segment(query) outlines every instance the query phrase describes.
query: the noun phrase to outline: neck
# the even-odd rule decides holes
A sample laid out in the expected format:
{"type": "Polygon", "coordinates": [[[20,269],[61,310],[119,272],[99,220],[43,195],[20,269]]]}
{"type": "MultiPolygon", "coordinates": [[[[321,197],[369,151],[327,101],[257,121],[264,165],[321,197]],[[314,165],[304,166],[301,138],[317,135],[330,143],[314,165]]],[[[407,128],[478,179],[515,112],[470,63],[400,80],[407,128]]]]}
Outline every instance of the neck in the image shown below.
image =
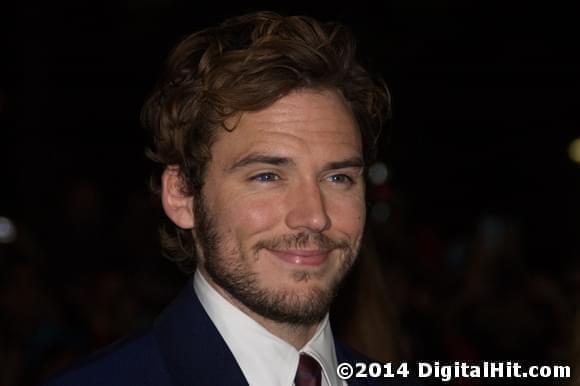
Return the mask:
{"type": "Polygon", "coordinates": [[[318,329],[319,323],[315,323],[311,325],[302,325],[277,322],[262,316],[254,312],[242,303],[235,299],[226,291],[214,282],[205,270],[201,269],[201,273],[209,284],[222,296],[229,302],[253,319],[268,331],[274,335],[290,344],[298,350],[302,349],[306,344],[314,335],[318,329]]]}

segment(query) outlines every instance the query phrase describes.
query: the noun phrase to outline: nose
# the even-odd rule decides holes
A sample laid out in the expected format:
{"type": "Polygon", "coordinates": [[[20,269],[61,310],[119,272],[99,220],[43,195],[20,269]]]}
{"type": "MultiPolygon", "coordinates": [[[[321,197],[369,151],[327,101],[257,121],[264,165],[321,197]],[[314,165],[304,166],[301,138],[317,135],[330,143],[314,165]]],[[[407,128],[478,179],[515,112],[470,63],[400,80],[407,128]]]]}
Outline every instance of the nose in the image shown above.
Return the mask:
{"type": "Polygon", "coordinates": [[[317,183],[313,183],[306,186],[303,185],[295,188],[289,195],[288,200],[289,208],[286,218],[286,225],[291,229],[320,233],[330,228],[331,221],[328,215],[323,194],[317,183]]]}

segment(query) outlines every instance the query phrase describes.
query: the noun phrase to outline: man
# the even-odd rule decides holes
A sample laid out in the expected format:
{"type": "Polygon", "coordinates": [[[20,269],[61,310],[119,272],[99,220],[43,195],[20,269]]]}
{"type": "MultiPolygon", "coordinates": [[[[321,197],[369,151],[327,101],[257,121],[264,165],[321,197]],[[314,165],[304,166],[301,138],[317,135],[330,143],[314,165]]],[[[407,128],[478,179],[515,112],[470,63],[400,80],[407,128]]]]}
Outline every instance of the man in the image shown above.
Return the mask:
{"type": "MultiPolygon", "coordinates": [[[[334,341],[327,314],[338,286],[356,260],[365,221],[365,197],[364,166],[372,157],[381,121],[388,109],[388,93],[382,83],[373,81],[355,59],[353,39],[345,28],[336,24],[322,24],[307,17],[284,17],[271,13],[257,13],[231,19],[219,26],[190,35],[174,49],[161,82],[144,107],[143,121],[153,132],[154,141],[148,155],[162,166],[154,184],[171,225],[164,228],[162,240],[167,253],[175,258],[183,268],[197,267],[191,282],[144,335],[111,347],[83,366],[54,381],[51,385],[249,385],[267,386],[316,385],[334,386],[348,384],[337,375],[337,364],[347,362],[354,366],[366,359],[334,341]]],[[[380,385],[383,379],[352,377],[348,385],[380,385]]],[[[407,384],[401,377],[389,384],[407,384]]]]}

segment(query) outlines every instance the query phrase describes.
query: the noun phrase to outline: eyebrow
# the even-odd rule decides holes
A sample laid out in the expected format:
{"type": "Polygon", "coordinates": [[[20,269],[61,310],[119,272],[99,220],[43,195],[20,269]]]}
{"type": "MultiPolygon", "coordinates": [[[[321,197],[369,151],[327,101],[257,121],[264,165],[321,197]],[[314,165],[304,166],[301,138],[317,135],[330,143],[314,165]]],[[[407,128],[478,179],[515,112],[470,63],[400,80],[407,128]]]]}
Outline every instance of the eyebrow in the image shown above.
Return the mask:
{"type": "Polygon", "coordinates": [[[363,168],[364,164],[363,160],[359,157],[352,157],[354,158],[345,159],[345,160],[329,162],[329,163],[325,165],[325,170],[332,170],[348,168],[363,168]]]}
{"type": "MultiPolygon", "coordinates": [[[[274,156],[263,154],[252,153],[237,161],[231,166],[226,168],[225,170],[230,173],[247,166],[255,164],[267,164],[275,166],[294,166],[295,162],[291,158],[285,157],[274,156]]],[[[364,168],[364,163],[361,157],[354,157],[338,161],[333,161],[326,164],[323,169],[326,170],[334,170],[348,168],[364,168]]]]}
{"type": "Polygon", "coordinates": [[[254,164],[267,164],[276,166],[293,165],[295,164],[294,161],[289,158],[285,157],[272,156],[264,154],[260,154],[252,153],[241,159],[237,161],[232,165],[225,170],[229,172],[233,172],[238,169],[254,164]]]}

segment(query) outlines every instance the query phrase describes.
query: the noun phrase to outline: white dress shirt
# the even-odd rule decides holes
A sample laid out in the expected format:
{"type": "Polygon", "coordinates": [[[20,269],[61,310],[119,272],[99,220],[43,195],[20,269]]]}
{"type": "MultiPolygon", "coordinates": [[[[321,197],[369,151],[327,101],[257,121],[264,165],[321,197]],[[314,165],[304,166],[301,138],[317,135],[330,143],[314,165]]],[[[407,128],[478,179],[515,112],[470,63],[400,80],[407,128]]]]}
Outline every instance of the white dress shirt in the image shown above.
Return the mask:
{"type": "Polygon", "coordinates": [[[232,353],[250,386],[293,386],[300,353],[305,353],[313,357],[322,367],[322,386],[336,386],[347,384],[336,375],[337,361],[333,337],[327,314],[311,340],[299,351],[293,346],[269,332],[253,319],[229,302],[210,285],[198,269],[194,278],[194,290],[202,305],[224,340],[232,353]]]}

